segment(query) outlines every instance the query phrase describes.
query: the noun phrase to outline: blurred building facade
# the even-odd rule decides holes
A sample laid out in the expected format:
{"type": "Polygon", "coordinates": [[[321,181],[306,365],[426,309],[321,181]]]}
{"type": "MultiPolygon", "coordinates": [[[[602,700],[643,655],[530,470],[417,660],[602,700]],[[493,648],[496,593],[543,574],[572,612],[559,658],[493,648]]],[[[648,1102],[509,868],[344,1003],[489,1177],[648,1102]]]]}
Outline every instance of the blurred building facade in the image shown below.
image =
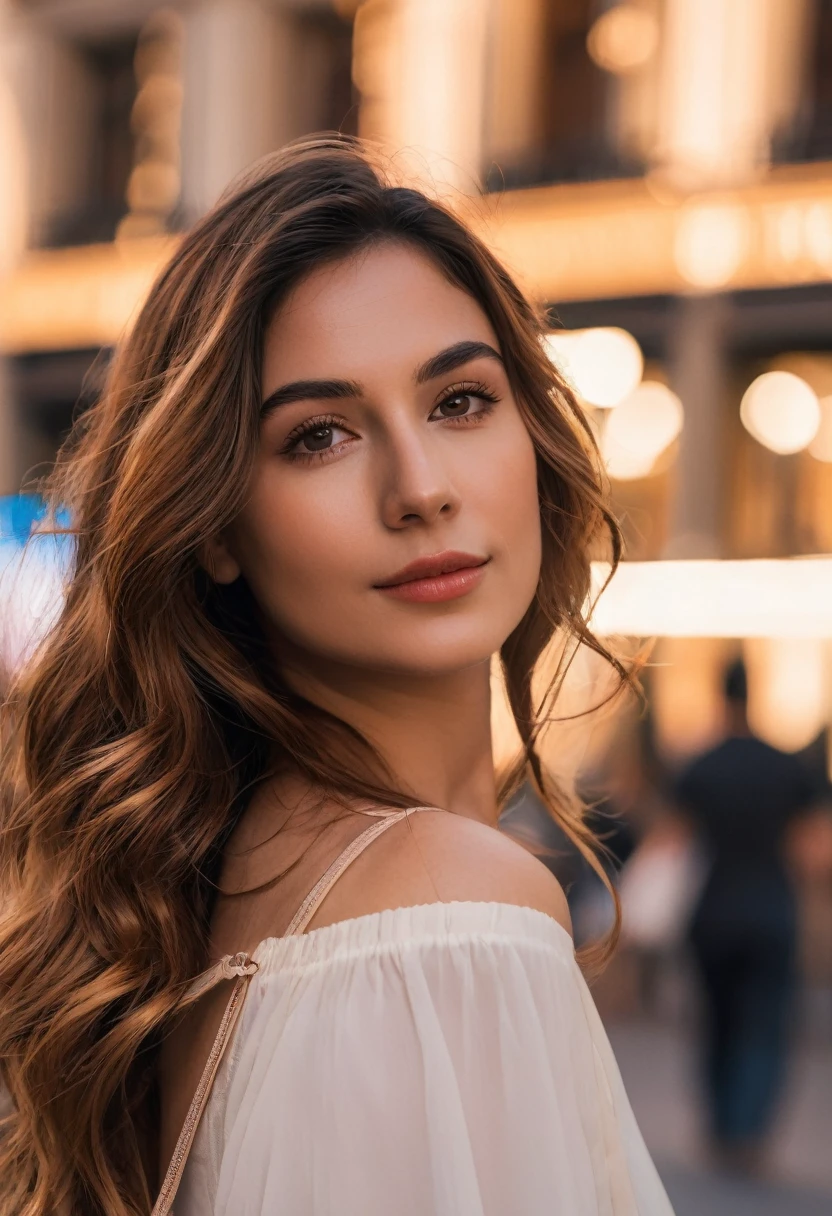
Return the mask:
{"type": "MultiPolygon", "coordinates": [[[[616,378],[616,348],[591,343],[594,331],[625,330],[639,344],[639,372],[624,398],[585,395],[608,459],[631,562],[657,566],[633,591],[637,610],[624,630],[662,637],[651,689],[660,744],[678,756],[707,741],[718,727],[718,672],[725,655],[742,643],[752,671],[752,712],[766,737],[796,749],[829,732],[832,689],[832,0],[183,0],[163,7],[149,0],[0,0],[0,492],[15,492],[24,477],[47,467],[77,405],[95,397],[100,353],[112,348],[181,230],[213,203],[230,180],[256,157],[306,132],[335,128],[381,140],[408,171],[458,198],[484,193],[482,230],[534,295],[549,307],[553,328],[592,337],[583,352],[616,378]],[[706,563],[712,586],[699,617],[687,591],[691,562],[706,563]],[[797,562],[812,562],[813,592],[790,576],[797,562]]],[[[580,359],[565,366],[581,391],[580,359]]],[[[607,628],[622,627],[612,599],[607,628]]]]}

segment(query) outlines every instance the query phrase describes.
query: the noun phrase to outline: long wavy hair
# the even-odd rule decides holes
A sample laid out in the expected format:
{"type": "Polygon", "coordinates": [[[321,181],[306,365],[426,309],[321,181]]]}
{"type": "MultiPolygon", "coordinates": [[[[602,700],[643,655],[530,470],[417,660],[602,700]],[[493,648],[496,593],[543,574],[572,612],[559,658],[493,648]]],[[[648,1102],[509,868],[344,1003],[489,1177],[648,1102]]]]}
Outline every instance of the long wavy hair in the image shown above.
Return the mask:
{"type": "Polygon", "coordinates": [[[289,691],[270,659],[257,606],[242,577],[229,588],[212,583],[196,559],[201,544],[235,518],[243,503],[257,448],[264,325],[289,291],[314,268],[380,241],[402,241],[428,255],[450,281],[476,299],[497,333],[508,375],[537,453],[544,558],[535,600],[501,650],[502,669],[523,752],[503,783],[503,797],[527,778],[575,846],[591,860],[595,844],[577,806],[563,796],[540,762],[535,745],[563,672],[543,697],[532,694],[536,663],[555,632],[606,657],[625,681],[628,673],[586,626],[591,561],[602,537],[615,566],[621,537],[606,505],[601,464],[583,412],[542,348],[543,320],[488,249],[447,207],[393,180],[358,142],[325,135],[267,157],[185,237],[113,359],[101,398],[76,424],[47,487],[53,509],[70,510],[74,555],[61,615],[9,693],[5,708],[2,788],[8,791],[0,840],[0,1075],[11,1107],[0,1128],[0,1212],[5,1216],[131,1216],[149,1213],[155,1060],[159,1041],[183,1006],[186,985],[208,962],[209,926],[222,850],[256,783],[288,766],[339,798],[409,806],[418,792],[398,789],[355,730],[289,691]]]}

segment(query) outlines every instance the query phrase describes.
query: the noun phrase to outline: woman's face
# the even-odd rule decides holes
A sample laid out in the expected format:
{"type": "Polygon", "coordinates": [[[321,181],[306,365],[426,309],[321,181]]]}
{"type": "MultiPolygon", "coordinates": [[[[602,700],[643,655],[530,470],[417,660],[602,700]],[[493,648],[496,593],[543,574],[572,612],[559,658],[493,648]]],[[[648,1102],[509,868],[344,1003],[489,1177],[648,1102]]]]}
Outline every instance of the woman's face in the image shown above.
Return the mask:
{"type": "Polygon", "coordinates": [[[306,658],[384,672],[440,674],[479,664],[495,652],[520,621],[534,595],[539,575],[541,543],[534,449],[509,385],[495,335],[478,303],[448,282],[427,257],[403,245],[385,243],[314,272],[295,288],[266,327],[263,370],[264,405],[259,448],[246,507],[216,545],[211,561],[216,579],[229,583],[242,572],[268,621],[280,656],[289,666],[306,658]]]}

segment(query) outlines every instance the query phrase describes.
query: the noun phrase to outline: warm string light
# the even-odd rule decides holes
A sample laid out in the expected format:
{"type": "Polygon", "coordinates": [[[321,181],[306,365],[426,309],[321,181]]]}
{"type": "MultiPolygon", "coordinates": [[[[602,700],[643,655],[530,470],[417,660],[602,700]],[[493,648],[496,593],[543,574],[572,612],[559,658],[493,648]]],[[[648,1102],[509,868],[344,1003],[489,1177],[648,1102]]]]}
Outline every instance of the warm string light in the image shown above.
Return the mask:
{"type": "Polygon", "coordinates": [[[620,405],[640,383],[643,371],[643,358],[641,350],[635,338],[622,328],[600,327],[591,329],[554,332],[546,336],[546,344],[550,357],[585,404],[609,410],[620,405]]]}
{"type": "MultiPolygon", "coordinates": [[[[648,477],[661,456],[680,435],[685,421],[682,401],[660,381],[642,381],[643,357],[636,339],[622,328],[603,327],[581,330],[548,333],[544,341],[550,357],[590,413],[609,475],[619,481],[648,477]]],[[[832,394],[821,398],[804,376],[777,367],[758,376],[746,390],[739,409],[743,425],[756,440],[777,454],[791,454],[807,448],[816,459],[832,462],[832,394]]]]}
{"type": "Polygon", "coordinates": [[[793,752],[806,747],[821,733],[828,719],[826,654],[827,644],[823,639],[803,638],[755,638],[746,641],[744,648],[749,674],[749,719],[753,730],[772,745],[793,752]]]}
{"type": "Polygon", "coordinates": [[[622,3],[608,10],[596,19],[589,32],[587,39],[587,50],[593,61],[602,69],[616,75],[625,75],[640,69],[650,62],[658,49],[659,41],[659,26],[655,14],[633,3],[622,3]]]}
{"type": "Polygon", "coordinates": [[[744,426],[758,442],[779,454],[793,454],[806,448],[817,435],[821,422],[821,410],[816,393],[804,379],[790,371],[774,370],[759,375],[746,390],[740,406],[740,416],[744,426]]]}
{"type": "Polygon", "coordinates": [[[795,638],[832,639],[832,557],[809,557],[762,560],[670,560],[621,563],[607,590],[599,594],[609,573],[608,563],[593,563],[593,596],[598,598],[592,613],[592,629],[604,636],[656,637],[795,638]]]}
{"type": "Polygon", "coordinates": [[[673,244],[674,259],[677,269],[687,283],[698,289],[711,290],[725,286],[732,280],[746,257],[750,242],[750,221],[747,209],[733,201],[688,204],[680,209],[673,244]]]}
{"type": "Polygon", "coordinates": [[[559,331],[547,335],[545,342],[550,357],[588,409],[610,477],[622,480],[642,478],[650,474],[659,458],[676,439],[683,427],[684,415],[681,400],[666,385],[654,380],[642,381],[644,365],[642,352],[636,339],[624,329],[599,327],[585,330],[559,331]]]}
{"type": "Polygon", "coordinates": [[[658,459],[680,434],[684,421],[684,412],[680,398],[665,385],[656,381],[643,381],[619,407],[610,412],[602,432],[601,447],[607,470],[611,477],[620,480],[631,480],[649,475],[658,459]]]}

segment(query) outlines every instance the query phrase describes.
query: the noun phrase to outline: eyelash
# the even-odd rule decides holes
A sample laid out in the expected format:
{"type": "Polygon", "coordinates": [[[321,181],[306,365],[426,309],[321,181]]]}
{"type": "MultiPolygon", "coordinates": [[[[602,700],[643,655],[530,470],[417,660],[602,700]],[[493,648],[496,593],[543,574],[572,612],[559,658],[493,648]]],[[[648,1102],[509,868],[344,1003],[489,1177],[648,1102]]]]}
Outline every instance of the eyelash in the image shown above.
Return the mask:
{"type": "Polygon", "coordinates": [[[287,438],[281,450],[281,454],[290,460],[307,462],[325,459],[331,454],[332,449],[323,449],[318,452],[301,452],[292,450],[306,435],[324,427],[338,425],[344,427],[343,420],[333,415],[323,415],[308,420],[291,432],[287,438]]]}
{"type": "Polygon", "coordinates": [[[469,382],[460,385],[451,387],[434,407],[432,413],[450,400],[460,396],[469,396],[484,402],[486,406],[475,414],[462,416],[458,419],[447,418],[443,421],[457,421],[463,423],[471,423],[482,420],[490,414],[501,398],[484,384],[477,382],[473,383],[469,382]]]}
{"type": "MultiPolygon", "coordinates": [[[[347,430],[342,418],[332,415],[325,415],[307,420],[288,435],[280,452],[288,460],[308,463],[325,461],[333,455],[337,448],[323,449],[317,452],[302,452],[292,449],[308,434],[327,426],[339,426],[347,430]]],[[[439,420],[447,423],[459,425],[473,425],[485,420],[490,414],[500,398],[482,383],[466,383],[451,387],[434,406],[431,413],[455,398],[461,396],[469,396],[485,403],[483,408],[474,414],[439,420]]]]}

